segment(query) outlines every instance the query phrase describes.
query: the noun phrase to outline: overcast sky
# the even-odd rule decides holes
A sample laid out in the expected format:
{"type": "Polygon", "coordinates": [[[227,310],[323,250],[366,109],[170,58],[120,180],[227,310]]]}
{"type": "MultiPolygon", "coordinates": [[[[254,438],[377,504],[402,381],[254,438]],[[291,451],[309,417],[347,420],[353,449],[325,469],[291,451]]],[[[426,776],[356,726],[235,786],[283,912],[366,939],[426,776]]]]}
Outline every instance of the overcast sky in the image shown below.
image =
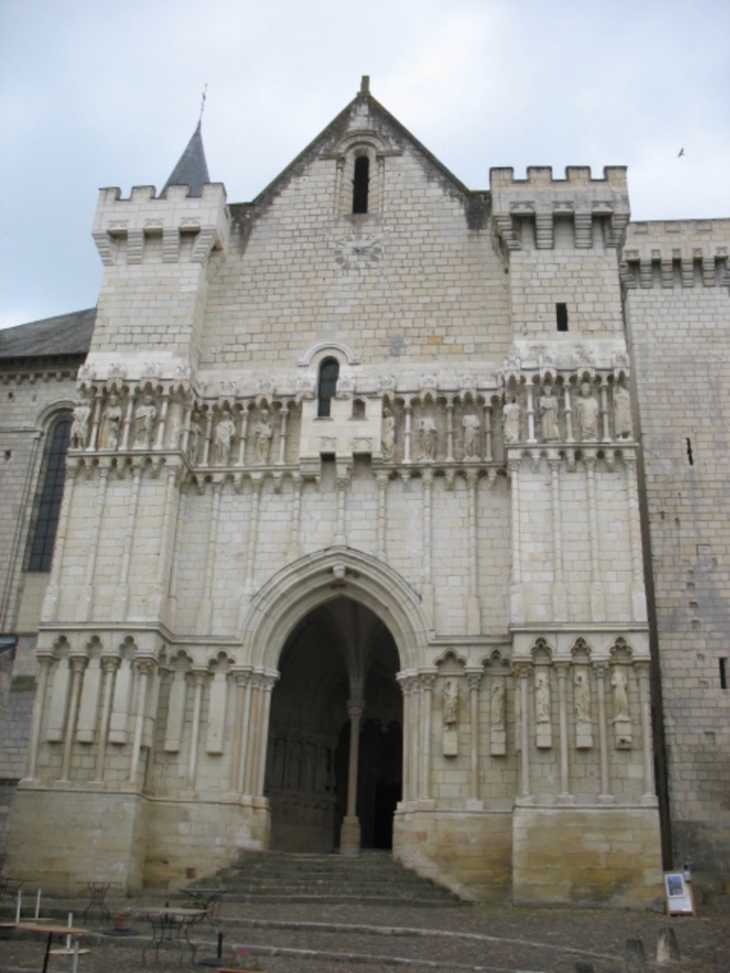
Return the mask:
{"type": "Polygon", "coordinates": [[[161,189],[196,126],[203,87],[209,85],[202,131],[211,178],[225,183],[230,203],[252,200],[357,93],[361,74],[370,74],[372,93],[470,189],[488,189],[490,166],[511,166],[522,176],[527,165],[550,165],[561,176],[566,165],[589,165],[599,175],[604,165],[628,165],[633,219],[730,218],[730,1],[720,0],[397,0],[0,0],[0,326],[13,325],[95,305],[103,269],[89,235],[99,187],[153,184],[161,189]]]}

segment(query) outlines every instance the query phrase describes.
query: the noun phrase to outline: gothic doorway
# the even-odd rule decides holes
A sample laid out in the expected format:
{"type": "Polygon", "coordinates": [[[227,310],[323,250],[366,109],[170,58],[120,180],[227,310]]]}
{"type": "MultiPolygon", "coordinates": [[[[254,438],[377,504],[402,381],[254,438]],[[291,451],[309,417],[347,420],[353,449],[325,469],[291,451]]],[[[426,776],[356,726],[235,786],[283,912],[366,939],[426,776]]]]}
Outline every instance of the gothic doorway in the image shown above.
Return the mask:
{"type": "Polygon", "coordinates": [[[280,678],[272,694],[265,791],[271,806],[271,849],[312,852],[366,848],[391,848],[393,815],[401,793],[402,767],[402,698],[395,676],[400,667],[397,648],[389,630],[371,610],[350,598],[338,597],[310,611],[289,634],[279,660],[280,678]],[[351,726],[357,729],[357,748],[350,746],[351,726]]]}

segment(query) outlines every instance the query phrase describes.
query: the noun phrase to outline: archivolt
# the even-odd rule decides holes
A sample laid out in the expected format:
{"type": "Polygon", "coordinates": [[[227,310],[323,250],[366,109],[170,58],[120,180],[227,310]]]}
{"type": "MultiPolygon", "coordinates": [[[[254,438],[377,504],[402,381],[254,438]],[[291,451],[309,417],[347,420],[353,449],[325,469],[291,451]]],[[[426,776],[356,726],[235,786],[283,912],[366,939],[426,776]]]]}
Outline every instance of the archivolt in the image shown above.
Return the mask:
{"type": "Polygon", "coordinates": [[[309,612],[323,603],[339,597],[350,598],[368,607],[391,632],[399,653],[401,669],[415,668],[418,664],[419,652],[428,642],[428,627],[419,596],[398,573],[370,556],[344,547],[335,547],[305,557],[282,569],[261,588],[245,611],[241,627],[244,658],[256,667],[275,670],[287,637],[297,623],[309,612]]]}

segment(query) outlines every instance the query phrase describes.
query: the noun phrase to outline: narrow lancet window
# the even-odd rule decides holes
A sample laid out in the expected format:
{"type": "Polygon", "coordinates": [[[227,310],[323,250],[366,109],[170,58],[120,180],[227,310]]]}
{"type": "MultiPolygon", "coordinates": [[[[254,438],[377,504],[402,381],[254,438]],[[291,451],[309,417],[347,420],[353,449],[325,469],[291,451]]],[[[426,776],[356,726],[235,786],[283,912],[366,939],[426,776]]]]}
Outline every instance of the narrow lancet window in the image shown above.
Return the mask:
{"type": "Polygon", "coordinates": [[[318,391],[318,417],[330,417],[330,413],[331,399],[335,396],[338,376],[339,372],[339,364],[336,359],[328,358],[321,363],[320,369],[318,391]]]}
{"type": "Polygon", "coordinates": [[[369,174],[369,159],[365,156],[360,156],[355,160],[353,186],[353,207],[352,212],[355,214],[363,214],[368,212],[369,174]]]}
{"type": "Polygon", "coordinates": [[[43,484],[36,502],[35,518],[31,530],[31,541],[28,571],[50,572],[53,551],[58,523],[65,479],[65,461],[70,439],[71,419],[65,417],[56,423],[51,435],[44,460],[43,484]]]}
{"type": "Polygon", "coordinates": [[[555,307],[556,309],[556,320],[557,330],[561,332],[568,332],[568,318],[567,303],[556,303],[555,307]]]}

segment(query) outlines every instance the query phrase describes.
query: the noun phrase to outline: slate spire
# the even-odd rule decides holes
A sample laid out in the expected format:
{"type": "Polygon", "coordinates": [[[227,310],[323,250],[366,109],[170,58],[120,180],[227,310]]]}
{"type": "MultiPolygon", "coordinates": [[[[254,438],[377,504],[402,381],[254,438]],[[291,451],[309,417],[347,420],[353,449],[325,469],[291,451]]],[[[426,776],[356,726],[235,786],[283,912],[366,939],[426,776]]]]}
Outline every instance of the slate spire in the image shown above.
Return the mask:
{"type": "Polygon", "coordinates": [[[186,185],[190,187],[190,196],[197,197],[201,196],[203,185],[210,182],[201,133],[201,123],[200,120],[189,142],[162,191],[161,196],[165,196],[169,186],[186,185]]]}

